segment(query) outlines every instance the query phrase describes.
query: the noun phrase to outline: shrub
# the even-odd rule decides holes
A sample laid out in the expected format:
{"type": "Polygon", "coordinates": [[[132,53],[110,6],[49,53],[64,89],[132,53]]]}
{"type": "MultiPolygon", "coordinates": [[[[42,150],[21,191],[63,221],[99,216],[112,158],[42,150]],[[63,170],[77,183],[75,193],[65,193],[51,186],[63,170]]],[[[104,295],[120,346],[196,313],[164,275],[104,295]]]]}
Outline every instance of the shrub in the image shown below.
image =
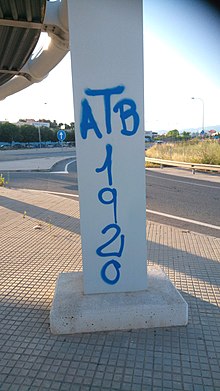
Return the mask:
{"type": "Polygon", "coordinates": [[[5,182],[5,179],[1,173],[0,178],[0,186],[4,186],[5,182]]]}

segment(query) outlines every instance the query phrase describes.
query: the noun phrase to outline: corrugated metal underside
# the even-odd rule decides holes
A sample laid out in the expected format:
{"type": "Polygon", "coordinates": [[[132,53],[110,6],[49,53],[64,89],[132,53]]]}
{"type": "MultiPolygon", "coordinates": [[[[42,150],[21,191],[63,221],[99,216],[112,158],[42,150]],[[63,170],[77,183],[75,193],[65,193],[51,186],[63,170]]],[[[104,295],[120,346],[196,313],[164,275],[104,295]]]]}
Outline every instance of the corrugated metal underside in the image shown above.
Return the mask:
{"type": "Polygon", "coordinates": [[[31,55],[38,41],[41,31],[41,27],[44,19],[46,6],[46,0],[0,0],[0,86],[8,81],[20,71],[31,55]],[[23,22],[21,27],[19,26],[19,22],[23,22]],[[32,22],[34,27],[30,28],[32,22]]]}

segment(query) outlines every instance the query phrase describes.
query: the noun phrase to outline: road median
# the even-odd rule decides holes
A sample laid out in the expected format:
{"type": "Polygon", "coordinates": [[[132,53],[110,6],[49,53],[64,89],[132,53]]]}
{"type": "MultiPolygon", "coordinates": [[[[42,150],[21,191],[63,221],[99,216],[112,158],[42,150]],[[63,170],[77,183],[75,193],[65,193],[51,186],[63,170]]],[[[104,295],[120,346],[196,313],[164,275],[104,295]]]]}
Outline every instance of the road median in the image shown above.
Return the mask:
{"type": "Polygon", "coordinates": [[[6,161],[0,162],[0,172],[15,171],[50,171],[53,166],[57,163],[63,160],[66,160],[66,157],[45,157],[47,158],[27,159],[20,160],[6,161]]]}

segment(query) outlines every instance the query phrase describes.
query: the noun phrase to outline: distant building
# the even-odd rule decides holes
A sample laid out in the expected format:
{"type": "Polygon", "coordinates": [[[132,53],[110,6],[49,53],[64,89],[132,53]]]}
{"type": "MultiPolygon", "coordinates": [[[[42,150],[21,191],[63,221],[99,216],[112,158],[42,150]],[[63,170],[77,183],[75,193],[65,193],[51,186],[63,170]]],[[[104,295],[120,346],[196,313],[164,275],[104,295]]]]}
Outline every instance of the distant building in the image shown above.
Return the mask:
{"type": "Polygon", "coordinates": [[[214,136],[218,134],[217,133],[216,130],[212,130],[214,129],[208,131],[208,132],[210,136],[214,136]]]}
{"type": "Polygon", "coordinates": [[[145,139],[151,139],[152,141],[153,138],[158,136],[158,133],[156,132],[150,131],[146,131],[144,132],[145,134],[145,139]]]}
{"type": "Polygon", "coordinates": [[[27,119],[23,121],[19,121],[15,124],[18,126],[31,125],[37,127],[37,128],[42,127],[48,127],[49,129],[50,125],[50,122],[46,122],[36,121],[33,119],[27,119]]]}
{"type": "Polygon", "coordinates": [[[153,132],[151,131],[145,131],[145,137],[152,138],[153,134],[153,132]]]}

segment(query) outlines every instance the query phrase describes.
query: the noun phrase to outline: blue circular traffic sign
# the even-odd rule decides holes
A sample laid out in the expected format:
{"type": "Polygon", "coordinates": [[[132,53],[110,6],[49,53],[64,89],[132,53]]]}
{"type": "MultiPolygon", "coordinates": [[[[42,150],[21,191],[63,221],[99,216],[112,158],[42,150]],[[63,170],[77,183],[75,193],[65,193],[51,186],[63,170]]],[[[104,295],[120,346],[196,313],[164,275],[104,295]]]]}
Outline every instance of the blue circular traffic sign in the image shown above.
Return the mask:
{"type": "Polygon", "coordinates": [[[64,141],[66,137],[66,132],[65,131],[61,129],[61,131],[60,129],[57,133],[57,137],[59,141],[64,141]]]}

